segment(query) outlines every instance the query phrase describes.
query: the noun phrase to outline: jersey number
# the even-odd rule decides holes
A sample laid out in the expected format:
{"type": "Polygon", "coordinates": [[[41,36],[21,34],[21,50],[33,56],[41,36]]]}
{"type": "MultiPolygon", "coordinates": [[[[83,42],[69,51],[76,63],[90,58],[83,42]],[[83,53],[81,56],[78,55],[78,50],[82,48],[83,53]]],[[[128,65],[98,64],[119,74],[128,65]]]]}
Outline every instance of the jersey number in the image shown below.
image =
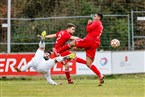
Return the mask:
{"type": "Polygon", "coordinates": [[[61,37],[63,35],[59,34],[58,35],[58,36],[56,40],[56,43],[58,43],[58,41],[61,37]]]}

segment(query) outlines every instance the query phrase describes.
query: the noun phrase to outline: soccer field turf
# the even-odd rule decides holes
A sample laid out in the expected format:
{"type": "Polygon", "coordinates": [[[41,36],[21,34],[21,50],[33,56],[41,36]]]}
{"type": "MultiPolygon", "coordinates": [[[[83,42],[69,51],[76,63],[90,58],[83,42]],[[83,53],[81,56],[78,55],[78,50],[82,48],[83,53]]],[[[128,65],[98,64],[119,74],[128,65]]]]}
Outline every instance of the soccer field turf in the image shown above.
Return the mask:
{"type": "Polygon", "coordinates": [[[108,78],[110,79],[105,79],[105,84],[104,82],[103,86],[97,86],[98,84],[98,80],[96,79],[84,79],[82,80],[78,79],[74,79],[75,84],[71,85],[68,85],[66,81],[67,80],[54,80],[57,82],[63,82],[63,84],[61,85],[55,86],[49,85],[45,79],[39,80],[16,80],[1,80],[0,97],[145,97],[144,92],[145,92],[144,87],[145,89],[145,78],[118,78],[114,79],[108,78]]]}

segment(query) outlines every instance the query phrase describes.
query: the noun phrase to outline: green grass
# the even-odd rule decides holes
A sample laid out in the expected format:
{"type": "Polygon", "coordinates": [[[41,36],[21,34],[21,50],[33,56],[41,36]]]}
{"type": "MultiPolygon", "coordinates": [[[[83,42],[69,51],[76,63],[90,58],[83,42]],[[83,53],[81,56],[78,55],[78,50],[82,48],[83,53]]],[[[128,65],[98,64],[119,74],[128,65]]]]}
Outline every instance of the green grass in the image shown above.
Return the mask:
{"type": "Polygon", "coordinates": [[[68,85],[66,80],[60,77],[56,77],[56,82],[63,82],[63,84],[58,86],[53,86],[48,84],[46,80],[44,78],[40,79],[38,77],[34,79],[28,79],[30,80],[25,79],[21,80],[23,79],[4,80],[0,80],[1,83],[0,88],[0,97],[145,97],[144,93],[145,91],[145,79],[144,77],[128,76],[120,76],[116,77],[107,77],[103,86],[98,86],[98,80],[93,78],[85,78],[81,77],[77,78],[74,77],[74,82],[76,83],[72,85],[68,85]],[[62,80],[57,80],[60,79],[62,80]]]}

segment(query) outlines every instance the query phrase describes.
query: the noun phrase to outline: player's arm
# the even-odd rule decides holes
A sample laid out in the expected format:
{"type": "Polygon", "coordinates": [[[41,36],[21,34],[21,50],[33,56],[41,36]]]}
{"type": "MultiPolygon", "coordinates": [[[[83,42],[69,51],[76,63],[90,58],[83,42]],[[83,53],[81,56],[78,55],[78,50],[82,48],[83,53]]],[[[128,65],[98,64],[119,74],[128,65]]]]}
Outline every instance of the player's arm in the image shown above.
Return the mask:
{"type": "Polygon", "coordinates": [[[50,73],[48,72],[49,73],[45,74],[45,78],[46,78],[49,84],[54,85],[60,85],[62,83],[56,83],[56,82],[52,80],[50,73]]]}
{"type": "Polygon", "coordinates": [[[56,34],[49,34],[51,35],[46,35],[45,38],[55,38],[56,36],[56,34]]]}
{"type": "Polygon", "coordinates": [[[97,24],[97,22],[92,22],[92,23],[88,21],[87,27],[86,28],[86,32],[90,32],[96,28],[97,24]]]}
{"type": "Polygon", "coordinates": [[[79,38],[80,37],[72,36],[71,35],[70,39],[74,40],[79,38]]]}

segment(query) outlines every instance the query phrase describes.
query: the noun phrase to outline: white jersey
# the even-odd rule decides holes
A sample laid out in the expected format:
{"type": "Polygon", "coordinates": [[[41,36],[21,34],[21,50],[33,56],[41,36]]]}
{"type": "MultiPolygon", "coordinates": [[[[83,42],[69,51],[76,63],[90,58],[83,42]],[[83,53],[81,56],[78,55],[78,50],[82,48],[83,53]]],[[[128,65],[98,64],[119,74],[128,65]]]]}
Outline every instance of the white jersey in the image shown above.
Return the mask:
{"type": "Polygon", "coordinates": [[[33,67],[35,71],[36,70],[38,72],[45,74],[45,76],[47,80],[50,84],[57,85],[57,83],[52,80],[50,74],[50,68],[54,66],[55,64],[55,60],[53,59],[45,60],[44,57],[44,51],[40,49],[38,49],[35,54],[35,55],[32,59],[32,60],[28,62],[28,64],[22,67],[21,71],[26,71],[28,68],[33,67]]]}
{"type": "Polygon", "coordinates": [[[55,63],[54,59],[45,60],[44,57],[44,51],[43,51],[39,49],[35,52],[37,53],[35,55],[32,59],[32,67],[37,71],[41,73],[47,73],[51,67],[52,67],[56,64],[55,63]]]}

